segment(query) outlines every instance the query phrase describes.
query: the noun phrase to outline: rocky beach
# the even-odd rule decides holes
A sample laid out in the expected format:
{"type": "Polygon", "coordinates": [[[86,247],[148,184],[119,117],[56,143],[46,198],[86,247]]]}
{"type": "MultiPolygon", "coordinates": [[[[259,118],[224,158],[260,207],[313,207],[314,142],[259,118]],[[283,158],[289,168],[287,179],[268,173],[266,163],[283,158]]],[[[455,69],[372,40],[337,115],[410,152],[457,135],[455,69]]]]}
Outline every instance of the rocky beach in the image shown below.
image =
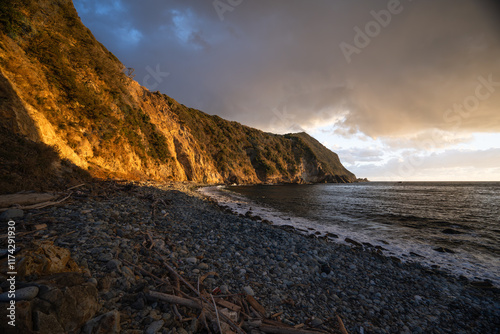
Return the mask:
{"type": "MultiPolygon", "coordinates": [[[[341,317],[348,333],[500,333],[500,290],[486,282],[474,282],[423,267],[415,263],[402,263],[355,243],[349,246],[334,243],[313,235],[307,236],[285,227],[279,227],[250,216],[234,215],[196,191],[196,185],[188,183],[142,184],[108,182],[103,186],[86,185],[72,190],[71,196],[63,202],[43,208],[27,210],[10,218],[16,222],[19,252],[16,256],[17,264],[27,275],[18,281],[17,290],[27,289],[25,301],[18,301],[18,321],[25,321],[26,328],[43,333],[70,332],[92,333],[103,332],[142,333],[189,333],[205,331],[197,318],[183,308],[176,309],[166,302],[151,298],[151,292],[166,290],[166,286],[157,279],[168,281],[169,265],[194,285],[201,280],[204,287],[213,293],[252,295],[271,314],[284,325],[339,332],[336,316],[341,317]],[[42,272],[28,272],[37,262],[25,259],[41,252],[28,251],[35,245],[44,249],[46,255],[55,249],[69,251],[72,259],[65,262],[65,272],[79,271],[77,277],[64,278],[74,288],[55,288],[58,278],[45,278],[42,272]],[[68,298],[75,301],[68,304],[81,306],[77,314],[88,313],[69,327],[67,317],[57,308],[68,298]],[[58,292],[64,294],[76,290],[72,297],[56,298],[58,292]]],[[[5,294],[9,284],[6,277],[2,277],[1,289],[5,294]]],[[[249,331],[260,332],[258,328],[245,328],[249,331]]]]}
{"type": "MultiPolygon", "coordinates": [[[[498,181],[499,162],[498,133],[498,76],[490,70],[498,67],[497,19],[476,2],[415,4],[388,27],[392,14],[399,14],[401,7],[368,1],[351,7],[331,0],[319,3],[248,1],[224,23],[221,10],[232,12],[237,1],[157,2],[111,1],[112,5],[97,1],[10,1],[0,1],[0,272],[0,333],[149,334],[219,333],[224,334],[471,333],[500,334],[499,243],[500,189],[421,191],[420,203],[413,188],[389,193],[382,206],[380,191],[368,192],[366,197],[333,191],[328,200],[314,208],[296,191],[296,203],[277,199],[279,213],[299,206],[315,213],[326,207],[314,222],[348,225],[346,230],[313,229],[312,225],[294,225],[295,212],[283,224],[254,210],[237,212],[198,191],[209,185],[347,184],[390,179],[406,186],[407,180],[498,181]],[[361,58],[361,49],[350,45],[353,23],[366,27],[366,43],[375,37],[367,27],[386,30],[361,58]],[[415,227],[420,229],[423,248],[408,248],[407,257],[397,258],[397,240],[419,239],[415,227]],[[379,231],[391,229],[391,221],[400,223],[405,238],[386,239],[379,231]],[[424,201],[454,215],[426,219],[424,201]],[[469,252],[454,263],[447,255],[459,254],[458,245],[469,252]],[[436,252],[443,256],[441,262],[418,263],[418,259],[433,259],[436,252]],[[355,66],[346,66],[352,56],[359,59],[355,66]],[[364,23],[369,12],[377,18],[364,23]],[[362,211],[371,202],[375,210],[362,211]],[[350,197],[352,207],[341,201],[350,197]]],[[[310,198],[327,200],[322,191],[310,194],[310,198]]],[[[267,198],[257,189],[257,197],[267,198]]]]}

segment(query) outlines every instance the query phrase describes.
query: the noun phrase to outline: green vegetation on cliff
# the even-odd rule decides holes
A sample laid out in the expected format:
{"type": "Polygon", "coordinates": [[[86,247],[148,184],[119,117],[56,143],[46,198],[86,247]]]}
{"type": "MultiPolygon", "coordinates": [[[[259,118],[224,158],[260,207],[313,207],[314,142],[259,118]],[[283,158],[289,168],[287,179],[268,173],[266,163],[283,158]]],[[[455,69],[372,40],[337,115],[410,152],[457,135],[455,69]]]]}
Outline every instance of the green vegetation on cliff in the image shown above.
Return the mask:
{"type": "Polygon", "coordinates": [[[70,0],[52,1],[11,0],[0,4],[0,80],[12,91],[0,105],[0,114],[10,122],[4,126],[14,132],[55,147],[62,157],[100,177],[147,178],[163,180],[189,180],[201,182],[261,183],[266,182],[354,182],[356,177],[342,166],[337,155],[306,134],[275,135],[222,119],[182,105],[166,95],[150,92],[123,73],[124,65],[94,38],[92,34],[81,22],[70,0]]]}

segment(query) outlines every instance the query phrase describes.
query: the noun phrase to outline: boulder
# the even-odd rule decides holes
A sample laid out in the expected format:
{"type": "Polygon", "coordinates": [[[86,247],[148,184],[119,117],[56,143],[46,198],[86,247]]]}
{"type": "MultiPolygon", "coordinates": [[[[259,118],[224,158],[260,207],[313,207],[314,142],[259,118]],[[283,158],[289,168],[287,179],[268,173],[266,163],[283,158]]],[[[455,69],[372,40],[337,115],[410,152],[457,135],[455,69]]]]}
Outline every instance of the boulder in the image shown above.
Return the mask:
{"type": "Polygon", "coordinates": [[[65,333],[64,329],[58,321],[55,314],[51,313],[47,314],[41,311],[34,311],[33,318],[34,319],[33,324],[33,329],[40,333],[55,333],[53,334],[65,333]]]}
{"type": "Polygon", "coordinates": [[[10,312],[7,308],[10,307],[10,303],[0,303],[0,316],[2,320],[0,323],[0,332],[5,333],[31,333],[33,328],[32,315],[32,302],[28,301],[19,301],[15,303],[15,327],[8,324],[11,320],[8,316],[10,312]]]}
{"type": "Polygon", "coordinates": [[[19,253],[19,261],[17,267],[17,272],[19,277],[23,277],[33,275],[37,275],[39,276],[64,272],[77,272],[81,270],[70,255],[70,250],[56,246],[51,242],[46,241],[38,244],[36,248],[26,249],[19,253]]]}
{"type": "MultiPolygon", "coordinates": [[[[52,315],[61,326],[65,332],[73,331],[79,328],[95,315],[99,308],[97,288],[80,274],[74,273],[63,273],[51,276],[37,282],[42,286],[41,291],[37,299],[40,299],[46,303],[34,303],[33,310],[52,315]],[[51,306],[47,309],[47,302],[51,306]]],[[[35,327],[44,328],[45,324],[39,322],[34,325],[34,329],[42,331],[35,327]]],[[[42,317],[42,320],[47,320],[47,317],[42,317]]]]}

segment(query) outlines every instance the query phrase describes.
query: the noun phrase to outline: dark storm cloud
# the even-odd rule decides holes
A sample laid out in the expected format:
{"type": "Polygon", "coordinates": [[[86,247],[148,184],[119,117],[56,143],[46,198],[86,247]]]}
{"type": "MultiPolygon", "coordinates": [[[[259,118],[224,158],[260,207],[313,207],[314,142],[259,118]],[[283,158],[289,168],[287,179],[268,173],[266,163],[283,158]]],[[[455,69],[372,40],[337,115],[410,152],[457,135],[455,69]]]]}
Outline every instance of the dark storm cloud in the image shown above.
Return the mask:
{"type": "Polygon", "coordinates": [[[125,65],[136,68],[136,80],[154,90],[160,90],[187,105],[266,130],[284,131],[336,123],[345,135],[360,132],[373,137],[419,136],[420,132],[432,129],[462,133],[500,130],[500,39],[499,30],[490,6],[479,1],[452,0],[382,1],[305,1],[293,0],[255,1],[219,0],[228,7],[214,8],[215,1],[196,1],[74,0],[83,21],[101,42],[119,57],[125,65]],[[143,79],[156,70],[170,75],[153,82],[143,79]]]}

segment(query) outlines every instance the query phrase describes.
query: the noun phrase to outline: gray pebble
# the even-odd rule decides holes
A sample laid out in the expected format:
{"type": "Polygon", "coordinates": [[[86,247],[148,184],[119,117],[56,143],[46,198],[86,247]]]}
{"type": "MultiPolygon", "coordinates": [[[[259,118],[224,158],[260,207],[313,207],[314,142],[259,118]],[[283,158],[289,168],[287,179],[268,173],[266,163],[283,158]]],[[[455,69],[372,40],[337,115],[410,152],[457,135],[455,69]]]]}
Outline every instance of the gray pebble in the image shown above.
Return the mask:
{"type": "Polygon", "coordinates": [[[8,209],[0,214],[0,220],[9,220],[17,218],[22,218],[24,215],[24,211],[20,209],[8,209]]]}
{"type": "Polygon", "coordinates": [[[226,285],[221,285],[220,288],[221,293],[224,294],[228,294],[229,292],[228,286],[226,285]]]}
{"type": "Polygon", "coordinates": [[[158,332],[163,326],[164,325],[164,321],[162,320],[157,320],[159,321],[155,321],[150,324],[145,331],[145,334],[154,334],[158,332]]]}
{"type": "Polygon", "coordinates": [[[102,253],[98,256],[98,260],[103,262],[107,262],[112,260],[113,259],[113,255],[110,253],[102,253]]]}
{"type": "Polygon", "coordinates": [[[311,322],[311,326],[313,327],[317,327],[323,324],[323,321],[322,320],[318,318],[314,318],[311,322]]]}
{"type": "Polygon", "coordinates": [[[111,271],[120,271],[122,264],[122,262],[116,259],[111,259],[113,260],[108,261],[106,265],[107,269],[111,271]]]}
{"type": "Polygon", "coordinates": [[[243,288],[243,292],[248,295],[253,296],[255,295],[255,293],[253,289],[249,286],[246,286],[243,288]]]}
{"type": "Polygon", "coordinates": [[[93,277],[89,279],[88,282],[95,286],[97,286],[98,282],[94,277],[93,277]]]}
{"type": "Polygon", "coordinates": [[[10,292],[8,291],[1,294],[0,295],[0,302],[8,302],[13,299],[17,301],[24,300],[29,300],[33,299],[38,295],[39,289],[39,288],[35,286],[32,286],[28,287],[15,290],[14,295],[15,293],[14,299],[9,296],[10,292]]]}
{"type": "Polygon", "coordinates": [[[199,269],[203,270],[207,270],[209,269],[209,265],[205,263],[200,263],[198,266],[199,269]]]}

